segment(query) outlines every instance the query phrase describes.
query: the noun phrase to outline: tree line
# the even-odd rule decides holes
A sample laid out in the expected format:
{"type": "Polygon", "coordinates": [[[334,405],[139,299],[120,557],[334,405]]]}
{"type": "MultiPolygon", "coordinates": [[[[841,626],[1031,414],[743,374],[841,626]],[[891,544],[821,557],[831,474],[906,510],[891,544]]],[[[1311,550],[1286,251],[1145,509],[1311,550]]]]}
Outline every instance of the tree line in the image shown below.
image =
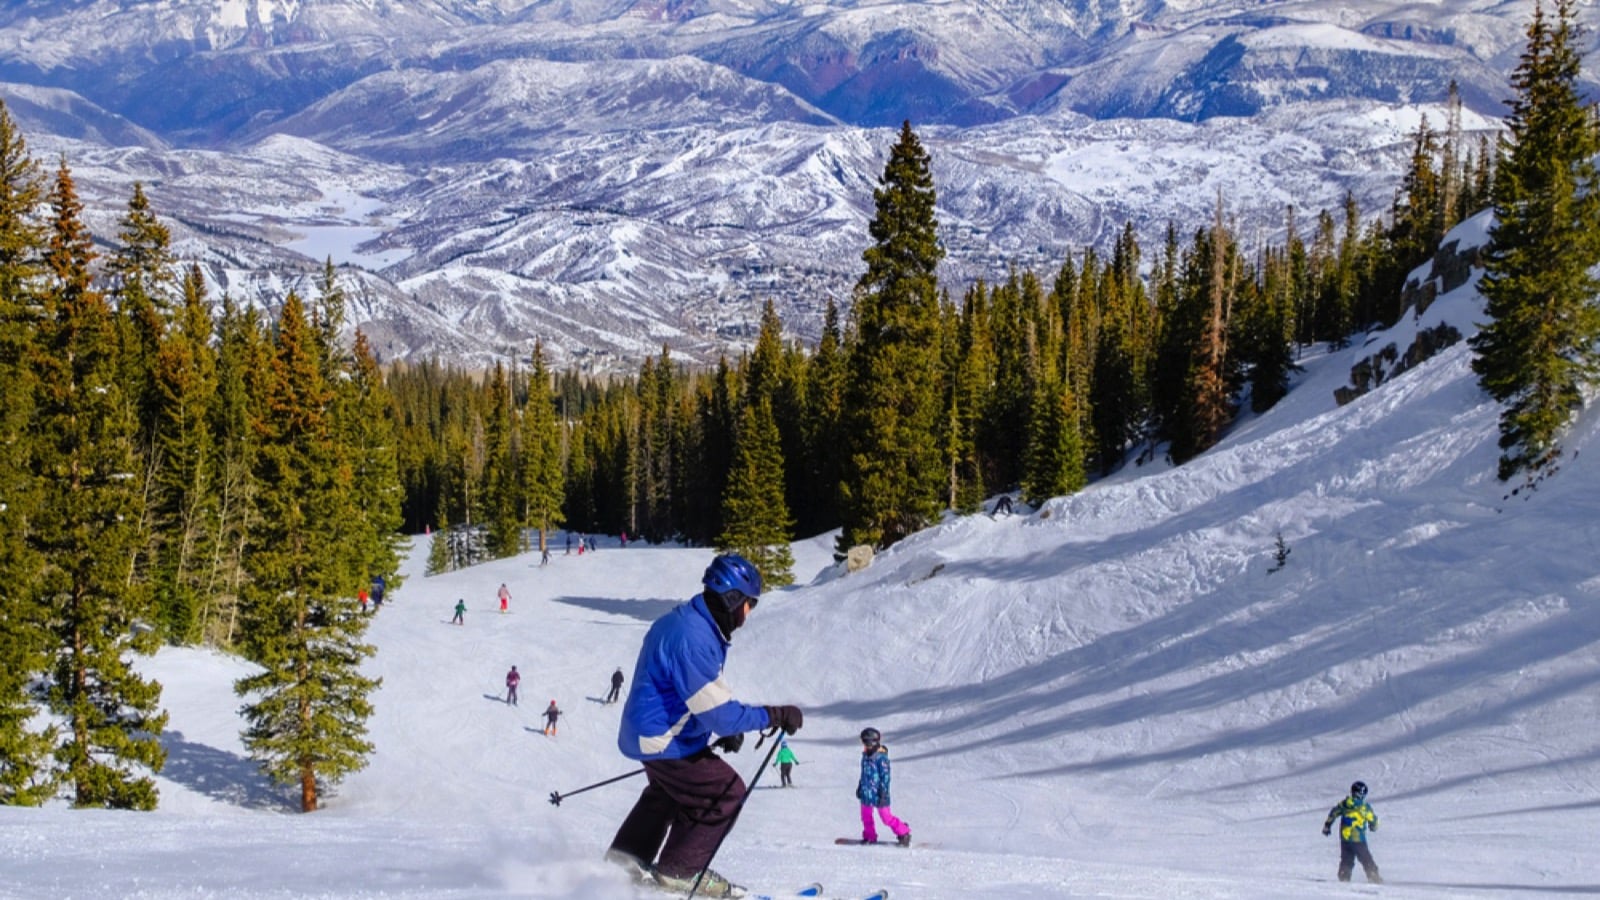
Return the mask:
{"type": "Polygon", "coordinates": [[[1179,465],[1213,445],[1245,404],[1260,413],[1286,394],[1297,350],[1320,342],[1342,347],[1357,332],[1395,322],[1404,278],[1431,255],[1446,231],[1487,201],[1494,157],[1486,138],[1468,148],[1453,96],[1448,123],[1438,132],[1424,119],[1415,133],[1407,172],[1387,214],[1364,221],[1353,197],[1303,223],[1286,208],[1283,242],[1248,249],[1219,195],[1213,220],[1186,235],[1171,225],[1151,261],[1129,225],[1106,252],[1087,247],[1049,273],[1013,270],[1001,283],[974,283],[955,299],[938,283],[939,244],[930,158],[906,122],[879,182],[863,273],[846,317],[830,299],[816,346],[787,339],[769,301],[752,350],[704,370],[676,361],[666,347],[627,377],[594,380],[568,371],[549,378],[537,347],[525,373],[496,368],[486,377],[436,362],[394,366],[388,382],[401,432],[405,519],[413,530],[450,523],[486,528],[490,553],[515,553],[557,527],[735,549],[759,558],[768,577],[787,578],[789,563],[767,559],[793,537],[841,529],[839,553],[858,543],[885,546],[931,523],[944,509],[972,513],[988,497],[1013,490],[1032,503],[1078,490],[1092,478],[1161,450],[1179,465]]]}
{"type": "Polygon", "coordinates": [[[213,303],[198,266],[180,267],[140,185],[135,185],[110,253],[102,254],[85,225],[72,174],[63,158],[51,178],[32,158],[8,111],[0,104],[0,414],[0,802],[36,805],[65,793],[76,806],[150,809],[158,802],[153,776],[164,764],[159,684],[137,673],[134,660],[165,643],[227,646],[261,667],[239,682],[246,747],[276,780],[300,786],[303,809],[315,809],[319,791],[361,765],[370,747],[363,738],[373,681],[360,675],[360,662],[371,654],[355,594],[373,573],[392,573],[397,563],[400,497],[391,406],[378,365],[359,333],[352,348],[339,342],[345,302],[330,263],[311,302],[291,292],[271,318],[224,297],[213,303]]]}

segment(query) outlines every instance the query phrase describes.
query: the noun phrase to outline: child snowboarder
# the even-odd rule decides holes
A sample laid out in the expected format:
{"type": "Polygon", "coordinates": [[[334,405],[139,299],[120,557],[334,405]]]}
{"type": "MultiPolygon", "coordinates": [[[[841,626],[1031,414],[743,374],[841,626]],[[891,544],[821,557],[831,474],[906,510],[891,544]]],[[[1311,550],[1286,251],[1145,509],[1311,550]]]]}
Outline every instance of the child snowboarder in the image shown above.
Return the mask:
{"type": "Polygon", "coordinates": [[[454,609],[454,615],[450,624],[464,625],[464,613],[466,609],[464,598],[459,600],[454,609]]]}
{"type": "Polygon", "coordinates": [[[500,612],[503,614],[507,612],[510,595],[507,585],[503,582],[499,588],[497,594],[499,600],[500,612]]]}
{"type": "Polygon", "coordinates": [[[611,687],[604,703],[608,705],[617,701],[620,695],[620,691],[625,679],[621,667],[618,667],[611,676],[610,683],[611,687]]]}
{"type": "Polygon", "coordinates": [[[881,734],[876,728],[868,727],[861,732],[860,737],[863,747],[860,778],[856,795],[861,804],[860,812],[863,829],[862,843],[877,844],[877,834],[874,822],[874,813],[893,833],[901,846],[911,846],[910,826],[896,817],[890,809],[890,792],[891,770],[887,748],[881,744],[881,734]]]}
{"type": "Polygon", "coordinates": [[[791,774],[793,766],[798,763],[796,756],[787,743],[786,739],[780,738],[779,747],[776,757],[775,765],[779,768],[782,787],[792,787],[791,774]]]}
{"type": "Polygon", "coordinates": [[[548,736],[555,736],[557,732],[556,722],[561,712],[557,706],[556,702],[553,698],[543,714],[546,720],[546,724],[544,730],[544,734],[548,736]]]}
{"type": "Polygon", "coordinates": [[[518,706],[518,687],[520,683],[520,675],[515,665],[512,665],[506,676],[505,680],[507,691],[507,697],[506,701],[508,705],[518,706]]]}
{"type": "Polygon", "coordinates": [[[1366,830],[1377,831],[1378,821],[1375,813],[1366,800],[1368,788],[1364,782],[1358,781],[1351,784],[1350,795],[1332,808],[1325,821],[1322,832],[1325,836],[1330,835],[1334,820],[1340,819],[1341,854],[1337,877],[1340,882],[1350,882],[1355,861],[1360,859],[1367,882],[1382,883],[1379,870],[1366,843],[1366,830]]]}

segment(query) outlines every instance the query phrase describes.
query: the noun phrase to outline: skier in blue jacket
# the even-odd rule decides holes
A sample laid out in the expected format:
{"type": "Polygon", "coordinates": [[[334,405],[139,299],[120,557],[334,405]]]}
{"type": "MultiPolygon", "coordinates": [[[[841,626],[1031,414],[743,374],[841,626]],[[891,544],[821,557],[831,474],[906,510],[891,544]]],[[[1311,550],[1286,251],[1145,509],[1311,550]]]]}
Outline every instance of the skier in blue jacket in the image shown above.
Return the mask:
{"type": "Polygon", "coordinates": [[[648,783],[612,841],[606,857],[628,867],[639,877],[649,876],[669,890],[687,892],[704,869],[697,896],[738,898],[746,892],[707,867],[740,808],[747,788],[737,772],[711,749],[738,752],[745,732],[773,728],[791,735],[802,726],[802,712],[795,706],[751,706],[736,700],[722,673],[732,636],[756,605],[763,586],[758,569],[738,554],[716,556],[703,574],[703,591],[654,622],[644,638],[623,710],[617,746],[625,756],[643,762],[648,783]]]}

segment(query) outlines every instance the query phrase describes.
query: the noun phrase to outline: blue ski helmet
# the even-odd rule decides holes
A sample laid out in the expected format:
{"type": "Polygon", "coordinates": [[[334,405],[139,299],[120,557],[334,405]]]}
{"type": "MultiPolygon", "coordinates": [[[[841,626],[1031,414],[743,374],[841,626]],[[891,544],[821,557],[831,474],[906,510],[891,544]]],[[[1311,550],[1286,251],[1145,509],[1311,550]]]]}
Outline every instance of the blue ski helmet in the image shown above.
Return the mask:
{"type": "Polygon", "coordinates": [[[730,553],[716,556],[703,574],[703,584],[708,591],[715,594],[731,607],[748,599],[753,607],[763,588],[762,578],[758,568],[738,554],[730,553]]]}

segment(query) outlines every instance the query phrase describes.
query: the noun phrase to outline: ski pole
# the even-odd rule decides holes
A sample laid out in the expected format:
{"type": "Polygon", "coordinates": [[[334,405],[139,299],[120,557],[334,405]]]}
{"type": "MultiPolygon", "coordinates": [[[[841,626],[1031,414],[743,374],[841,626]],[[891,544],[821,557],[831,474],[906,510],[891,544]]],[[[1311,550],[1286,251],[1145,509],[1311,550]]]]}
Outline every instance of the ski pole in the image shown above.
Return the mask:
{"type": "Polygon", "coordinates": [[[557,791],[551,791],[549,801],[552,805],[559,806],[562,800],[568,797],[644,773],[645,769],[641,768],[631,772],[598,782],[563,794],[557,791]]]}
{"type": "MultiPolygon", "coordinates": [[[[769,766],[773,757],[781,743],[774,740],[772,747],[752,778],[744,794],[740,799],[731,817],[728,828],[723,831],[705,865],[697,875],[685,900],[693,900],[717,853],[736,822],[744,807],[754,790],[762,774],[769,766]]],[[[763,740],[768,735],[763,735],[763,740]]]]}

